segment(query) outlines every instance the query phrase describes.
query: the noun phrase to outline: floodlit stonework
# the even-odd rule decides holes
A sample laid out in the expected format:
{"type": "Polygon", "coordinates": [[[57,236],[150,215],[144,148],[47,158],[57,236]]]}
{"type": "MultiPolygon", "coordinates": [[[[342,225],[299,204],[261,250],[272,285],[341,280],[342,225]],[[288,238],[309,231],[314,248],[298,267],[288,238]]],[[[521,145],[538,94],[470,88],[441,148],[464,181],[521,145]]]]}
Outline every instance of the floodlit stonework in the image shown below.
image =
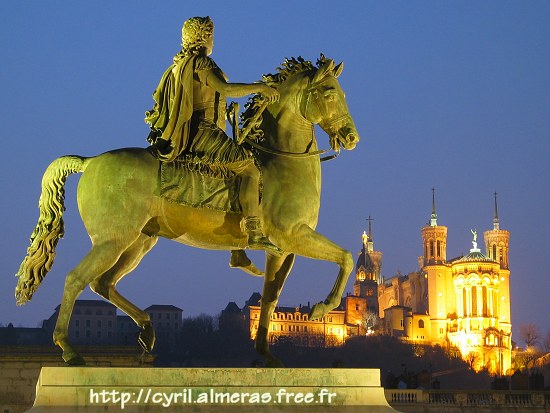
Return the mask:
{"type": "Polygon", "coordinates": [[[476,370],[486,369],[493,374],[508,374],[511,367],[510,271],[508,266],[509,232],[500,229],[495,197],[495,216],[492,229],[484,232],[485,255],[477,246],[477,231],[473,230],[473,246],[468,255],[448,260],[446,256],[447,227],[438,225],[434,202],[430,224],[422,228],[423,254],[419,259],[419,270],[405,276],[399,275],[382,284],[378,289],[380,317],[384,318],[384,328],[387,333],[412,342],[437,345],[460,352],[463,358],[476,370]]]}

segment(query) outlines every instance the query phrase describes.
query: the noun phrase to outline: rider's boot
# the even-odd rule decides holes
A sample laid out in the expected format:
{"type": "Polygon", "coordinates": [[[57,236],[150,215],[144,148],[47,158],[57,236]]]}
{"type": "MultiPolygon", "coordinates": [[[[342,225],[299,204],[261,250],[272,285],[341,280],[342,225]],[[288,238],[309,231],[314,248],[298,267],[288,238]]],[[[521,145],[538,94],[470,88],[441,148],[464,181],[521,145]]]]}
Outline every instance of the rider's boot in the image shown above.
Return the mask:
{"type": "Polygon", "coordinates": [[[262,231],[260,219],[255,216],[251,216],[247,217],[244,217],[242,223],[241,223],[243,231],[248,235],[248,244],[247,248],[257,250],[264,250],[272,252],[278,255],[282,255],[283,251],[269,241],[269,239],[264,235],[262,231]]]}

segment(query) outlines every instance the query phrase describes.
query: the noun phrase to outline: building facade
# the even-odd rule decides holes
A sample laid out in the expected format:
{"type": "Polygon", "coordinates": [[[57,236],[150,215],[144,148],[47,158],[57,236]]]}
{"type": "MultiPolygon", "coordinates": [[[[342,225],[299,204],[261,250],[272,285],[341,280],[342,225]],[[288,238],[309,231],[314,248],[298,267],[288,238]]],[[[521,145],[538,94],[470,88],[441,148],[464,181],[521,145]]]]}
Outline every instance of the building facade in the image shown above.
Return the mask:
{"type": "MultiPolygon", "coordinates": [[[[68,332],[70,341],[75,344],[82,345],[117,345],[117,321],[116,308],[113,304],[100,300],[76,300],[69,324],[68,332]]],[[[57,306],[50,319],[44,320],[43,327],[52,334],[59,314],[59,310],[60,306],[57,306]]]]}
{"type": "MultiPolygon", "coordinates": [[[[101,300],[76,300],[69,325],[69,339],[72,343],[80,345],[136,345],[139,328],[129,316],[123,315],[117,315],[117,308],[111,303],[101,300]]],[[[149,315],[156,333],[157,343],[175,343],[182,326],[182,318],[183,310],[173,305],[152,305],[145,309],[149,315]]],[[[43,329],[48,332],[49,338],[53,333],[59,312],[59,305],[51,317],[43,322],[43,329]]]]}
{"type": "Polygon", "coordinates": [[[437,345],[456,350],[477,370],[485,369],[494,374],[507,374],[511,367],[511,346],[510,275],[508,260],[510,233],[500,228],[495,193],[495,215],[492,229],[484,232],[485,255],[478,247],[477,231],[472,230],[472,247],[467,255],[447,260],[447,227],[438,225],[434,199],[430,224],[421,229],[423,254],[419,259],[419,270],[405,276],[399,275],[378,287],[379,313],[384,320],[384,328],[386,333],[414,342],[437,345]]]}
{"type": "MultiPolygon", "coordinates": [[[[309,302],[307,306],[286,307],[278,306],[272,314],[269,333],[269,343],[291,342],[295,345],[309,347],[330,347],[342,345],[348,336],[349,328],[353,330],[352,334],[358,335],[358,326],[346,326],[346,313],[344,309],[340,308],[330,312],[320,320],[310,320],[308,315],[311,310],[309,302]]],[[[245,320],[249,330],[251,339],[255,339],[259,324],[261,295],[256,291],[246,303],[243,309],[245,320]]]]}

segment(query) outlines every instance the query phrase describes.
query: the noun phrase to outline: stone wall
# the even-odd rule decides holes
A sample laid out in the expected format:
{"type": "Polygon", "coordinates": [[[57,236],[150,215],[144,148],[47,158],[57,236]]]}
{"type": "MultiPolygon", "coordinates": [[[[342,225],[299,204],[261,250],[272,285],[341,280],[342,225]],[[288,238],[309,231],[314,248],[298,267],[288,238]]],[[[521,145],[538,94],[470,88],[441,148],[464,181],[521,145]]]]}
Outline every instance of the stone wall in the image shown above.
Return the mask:
{"type": "MultiPolygon", "coordinates": [[[[61,357],[61,351],[53,346],[0,346],[0,413],[21,413],[31,408],[34,402],[36,385],[41,368],[45,366],[60,367],[66,366],[61,357]]],[[[154,357],[150,355],[141,358],[140,351],[137,347],[82,347],[78,349],[90,366],[105,367],[137,367],[143,365],[151,367],[154,357]]]]}

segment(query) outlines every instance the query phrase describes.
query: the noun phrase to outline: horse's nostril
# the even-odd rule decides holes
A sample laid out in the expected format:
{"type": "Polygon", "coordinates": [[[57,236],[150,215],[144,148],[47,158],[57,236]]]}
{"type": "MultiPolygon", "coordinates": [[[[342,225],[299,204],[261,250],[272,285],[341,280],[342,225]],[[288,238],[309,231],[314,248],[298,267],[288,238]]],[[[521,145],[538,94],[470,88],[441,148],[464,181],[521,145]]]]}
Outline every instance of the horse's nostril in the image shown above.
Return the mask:
{"type": "Polygon", "coordinates": [[[347,139],[348,142],[352,143],[356,143],[360,140],[359,139],[358,135],[351,133],[353,134],[348,134],[347,139]]]}

